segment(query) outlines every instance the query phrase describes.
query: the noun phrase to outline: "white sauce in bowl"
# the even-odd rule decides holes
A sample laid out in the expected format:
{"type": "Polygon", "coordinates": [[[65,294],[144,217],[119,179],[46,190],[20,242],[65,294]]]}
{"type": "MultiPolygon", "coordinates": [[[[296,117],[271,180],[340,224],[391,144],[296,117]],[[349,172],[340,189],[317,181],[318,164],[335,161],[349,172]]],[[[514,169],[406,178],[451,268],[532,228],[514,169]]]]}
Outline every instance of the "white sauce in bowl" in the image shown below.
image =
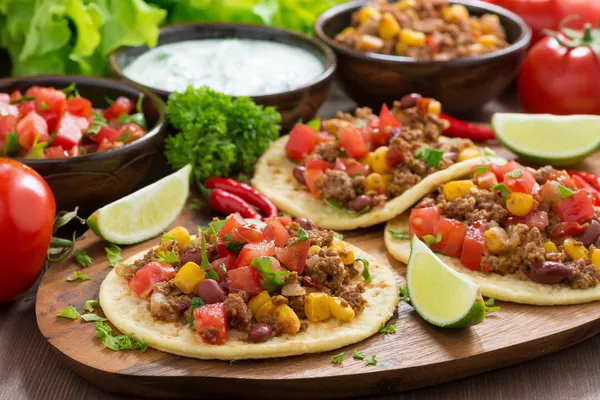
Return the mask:
{"type": "Polygon", "coordinates": [[[184,91],[190,84],[194,87],[208,86],[217,91],[236,96],[254,96],[277,93],[303,86],[325,71],[324,63],[316,56],[309,51],[302,48],[271,41],[246,39],[206,39],[179,42],[160,46],[145,52],[124,68],[123,73],[127,78],[149,87],[170,91],[184,91]]]}

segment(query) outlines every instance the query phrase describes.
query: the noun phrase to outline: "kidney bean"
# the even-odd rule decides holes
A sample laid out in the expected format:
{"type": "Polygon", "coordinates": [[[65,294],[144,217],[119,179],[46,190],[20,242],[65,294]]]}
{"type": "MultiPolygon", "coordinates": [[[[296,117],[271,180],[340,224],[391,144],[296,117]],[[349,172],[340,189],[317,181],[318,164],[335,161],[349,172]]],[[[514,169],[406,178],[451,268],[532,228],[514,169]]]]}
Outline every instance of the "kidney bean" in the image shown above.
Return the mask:
{"type": "Polygon", "coordinates": [[[248,341],[254,343],[259,343],[264,342],[270,338],[272,333],[272,329],[269,325],[262,323],[259,323],[252,325],[248,334],[248,341]]]}
{"type": "Polygon", "coordinates": [[[194,294],[201,298],[206,304],[210,304],[223,302],[227,298],[225,291],[222,289],[217,281],[210,279],[205,279],[200,281],[194,290],[194,294]]]}
{"type": "Polygon", "coordinates": [[[550,261],[545,261],[537,264],[529,270],[529,278],[536,282],[546,284],[551,284],[558,283],[567,278],[570,272],[569,268],[564,265],[563,263],[550,261]]]}
{"type": "Polygon", "coordinates": [[[577,240],[583,243],[587,247],[593,244],[595,244],[600,236],[600,223],[595,220],[591,220],[588,226],[584,232],[574,237],[577,240]]]}
{"type": "Polygon", "coordinates": [[[199,265],[202,263],[202,256],[200,251],[191,251],[186,254],[182,257],[180,261],[182,266],[189,262],[193,262],[199,265]]]}
{"type": "Polygon", "coordinates": [[[410,108],[415,106],[418,100],[423,97],[420,94],[416,93],[412,93],[404,96],[400,99],[400,102],[399,107],[402,109],[410,108]]]}
{"type": "Polygon", "coordinates": [[[304,166],[298,165],[294,167],[293,171],[293,175],[295,179],[299,182],[303,184],[307,184],[306,183],[304,175],[304,172],[306,172],[306,168],[304,166]]]}
{"type": "Polygon", "coordinates": [[[401,133],[401,129],[398,127],[395,127],[391,128],[387,138],[387,142],[388,146],[389,144],[393,138],[398,137],[399,137],[401,133]]]}
{"type": "Polygon", "coordinates": [[[219,282],[219,283],[220,288],[226,293],[224,294],[229,294],[229,288],[227,279],[224,279],[219,282]]]}
{"type": "Polygon", "coordinates": [[[315,227],[314,223],[310,220],[302,217],[300,218],[295,219],[295,222],[302,228],[306,230],[310,230],[315,228],[315,227]]]}
{"type": "Polygon", "coordinates": [[[370,196],[366,195],[359,195],[351,201],[350,205],[353,210],[356,211],[361,211],[368,207],[372,206],[372,199],[370,196]]]}

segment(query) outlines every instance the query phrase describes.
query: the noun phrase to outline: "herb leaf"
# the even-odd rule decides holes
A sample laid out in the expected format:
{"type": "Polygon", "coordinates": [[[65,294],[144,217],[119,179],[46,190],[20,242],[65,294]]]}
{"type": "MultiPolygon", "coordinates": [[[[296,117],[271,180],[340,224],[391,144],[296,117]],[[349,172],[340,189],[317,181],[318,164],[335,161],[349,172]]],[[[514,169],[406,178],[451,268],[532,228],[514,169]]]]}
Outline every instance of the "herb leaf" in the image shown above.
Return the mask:
{"type": "Polygon", "coordinates": [[[92,123],[88,129],[84,134],[86,136],[93,136],[97,135],[103,126],[107,126],[107,120],[100,114],[96,111],[93,111],[93,119],[92,123]]]}
{"type": "Polygon", "coordinates": [[[76,320],[80,315],[77,311],[74,306],[73,307],[72,305],[65,308],[59,313],[58,312],[57,317],[70,318],[68,319],[76,320]]]}
{"type": "Polygon", "coordinates": [[[505,177],[518,178],[522,175],[522,168],[515,168],[515,169],[509,172],[505,173],[505,177]]]}
{"type": "Polygon", "coordinates": [[[374,355],[371,357],[372,358],[365,361],[365,366],[374,365],[378,364],[377,363],[376,355],[374,355]]]}
{"type": "Polygon", "coordinates": [[[388,334],[392,334],[396,333],[396,327],[395,325],[391,325],[385,326],[385,324],[382,324],[381,328],[379,329],[378,333],[388,334]]]}
{"type": "Polygon", "coordinates": [[[224,263],[221,263],[219,267],[221,271],[224,275],[227,274],[227,270],[224,263]]]}
{"type": "Polygon", "coordinates": [[[123,114],[118,118],[117,123],[125,124],[130,123],[134,123],[146,130],[147,129],[147,125],[144,114],[142,113],[137,113],[129,115],[127,114],[123,114]]]}
{"type": "Polygon", "coordinates": [[[242,248],[248,243],[246,242],[240,242],[229,241],[225,242],[224,247],[229,251],[237,255],[241,252],[242,248]]]}
{"type": "Polygon", "coordinates": [[[77,261],[82,267],[86,268],[90,266],[93,262],[93,259],[87,254],[85,250],[76,250],[75,255],[77,261]]]}
{"type": "Polygon", "coordinates": [[[360,215],[370,211],[372,207],[366,207],[358,212],[344,208],[335,201],[330,199],[324,199],[324,202],[331,207],[343,213],[353,215],[360,215]]]}
{"type": "Polygon", "coordinates": [[[47,147],[48,143],[46,142],[39,142],[39,140],[40,134],[38,133],[35,137],[31,148],[26,156],[27,159],[39,159],[43,153],[44,148],[47,147]]]}
{"type": "Polygon", "coordinates": [[[334,238],[338,240],[343,240],[344,237],[343,234],[339,233],[334,231],[334,238]]]}
{"type": "Polygon", "coordinates": [[[405,229],[400,229],[396,230],[392,229],[388,229],[388,232],[394,237],[399,239],[406,240],[410,239],[410,236],[408,232],[407,233],[405,229]]]}
{"type": "Polygon", "coordinates": [[[84,280],[82,281],[88,280],[90,279],[88,275],[86,274],[81,273],[78,271],[74,271],[72,276],[70,276],[65,280],[68,282],[72,282],[78,280],[84,280]]]}
{"type": "Polygon", "coordinates": [[[11,99],[9,103],[10,104],[12,105],[21,103],[27,101],[31,101],[36,100],[36,97],[32,96],[22,96],[20,97],[15,99],[11,99]]]}
{"type": "Polygon", "coordinates": [[[363,269],[362,275],[364,279],[367,283],[371,283],[372,282],[372,278],[369,269],[369,261],[366,259],[362,257],[355,257],[355,261],[360,262],[362,262],[364,266],[363,269]]]}
{"type": "Polygon", "coordinates": [[[484,156],[495,156],[496,154],[497,153],[488,147],[485,147],[483,152],[484,156]]]}
{"type": "Polygon", "coordinates": [[[286,270],[273,271],[271,267],[271,257],[262,256],[264,257],[254,258],[251,264],[254,269],[255,269],[260,273],[262,278],[260,282],[262,287],[270,292],[275,291],[282,287],[286,282],[280,277],[284,276],[288,276],[290,272],[286,270]]]}
{"type": "Polygon", "coordinates": [[[303,228],[299,228],[297,234],[297,236],[292,243],[288,244],[289,245],[295,244],[295,243],[308,240],[309,239],[309,235],[308,234],[303,228]]]}
{"type": "Polygon", "coordinates": [[[500,307],[495,305],[495,299],[491,297],[484,302],[484,305],[486,313],[491,313],[495,312],[500,311],[500,307]]]}
{"type": "Polygon", "coordinates": [[[500,196],[501,194],[502,199],[506,200],[510,196],[510,192],[503,183],[500,183],[490,188],[495,191],[500,191],[500,196]]]}
{"type": "Polygon", "coordinates": [[[475,170],[475,177],[479,177],[480,176],[486,172],[491,171],[491,168],[488,166],[477,166],[475,170]]]}
{"type": "Polygon", "coordinates": [[[115,244],[110,243],[107,247],[105,247],[106,256],[109,262],[109,266],[114,267],[121,259],[121,249],[115,244]]]}
{"type": "Polygon", "coordinates": [[[98,300],[87,300],[84,305],[84,309],[90,312],[92,312],[95,310],[92,308],[96,307],[100,307],[100,304],[98,300]]]}
{"type": "Polygon", "coordinates": [[[7,134],[5,138],[6,141],[4,147],[4,153],[8,156],[13,156],[17,154],[21,148],[21,147],[18,141],[18,137],[16,131],[12,131],[7,134]]]}
{"type": "Polygon", "coordinates": [[[363,353],[356,349],[353,352],[353,358],[359,360],[364,360],[364,356],[365,357],[363,353]]]}
{"type": "Polygon", "coordinates": [[[94,313],[87,313],[89,314],[85,314],[81,315],[82,319],[86,321],[87,322],[106,321],[107,319],[98,315],[94,313]]]}
{"type": "Polygon", "coordinates": [[[321,129],[321,119],[319,118],[315,118],[306,123],[307,127],[308,126],[317,132],[319,132],[321,129]]]}
{"type": "Polygon", "coordinates": [[[415,153],[415,157],[423,161],[428,165],[437,168],[441,161],[442,157],[444,153],[443,151],[428,147],[423,146],[418,149],[415,153]]]}
{"type": "Polygon", "coordinates": [[[575,191],[572,190],[566,187],[561,184],[558,184],[558,190],[561,197],[563,199],[567,198],[575,194],[575,191]]]}
{"type": "Polygon", "coordinates": [[[179,259],[176,253],[172,250],[166,254],[165,251],[160,251],[156,253],[157,257],[153,258],[154,260],[171,264],[178,263],[179,259]]]}
{"type": "Polygon", "coordinates": [[[404,301],[408,303],[410,303],[410,299],[407,286],[405,286],[399,288],[399,301],[404,301]]]}
{"type": "Polygon", "coordinates": [[[331,360],[332,363],[335,364],[341,364],[344,360],[344,352],[342,352],[338,354],[333,356],[331,360]]]}
{"type": "Polygon", "coordinates": [[[442,235],[439,231],[436,235],[437,236],[429,235],[425,235],[422,237],[423,241],[430,245],[438,243],[442,240],[442,235]]]}
{"type": "Polygon", "coordinates": [[[70,222],[74,219],[78,221],[82,224],[84,224],[87,222],[85,220],[77,215],[78,208],[77,206],[74,210],[70,212],[60,211],[57,215],[54,222],[53,229],[55,231],[64,226],[70,222]]]}
{"type": "Polygon", "coordinates": [[[195,296],[192,300],[190,308],[190,313],[189,326],[194,329],[194,310],[197,308],[205,305],[204,301],[200,298],[195,296]]]}
{"type": "Polygon", "coordinates": [[[148,347],[146,341],[142,339],[138,340],[131,338],[132,334],[126,335],[121,335],[114,333],[109,325],[103,322],[99,321],[95,324],[96,336],[104,346],[114,351],[137,349],[142,353],[146,351],[148,347]]]}

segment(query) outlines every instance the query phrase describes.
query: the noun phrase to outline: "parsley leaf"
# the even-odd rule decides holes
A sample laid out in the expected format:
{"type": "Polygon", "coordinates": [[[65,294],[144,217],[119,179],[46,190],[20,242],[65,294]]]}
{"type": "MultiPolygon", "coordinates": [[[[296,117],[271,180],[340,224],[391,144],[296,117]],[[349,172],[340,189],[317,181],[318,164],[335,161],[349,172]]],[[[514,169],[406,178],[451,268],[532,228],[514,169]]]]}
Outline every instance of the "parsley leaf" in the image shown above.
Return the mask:
{"type": "Polygon", "coordinates": [[[396,326],[394,325],[385,326],[385,324],[382,324],[381,328],[379,329],[378,333],[388,334],[392,334],[396,333],[396,326]]]}
{"type": "Polygon", "coordinates": [[[200,231],[201,241],[201,254],[202,258],[201,265],[200,265],[205,272],[207,272],[206,269],[209,265],[208,257],[206,247],[206,241],[205,237],[204,232],[203,230],[200,231]]]}
{"type": "Polygon", "coordinates": [[[73,307],[72,305],[65,308],[59,313],[58,312],[57,317],[70,318],[68,319],[76,320],[80,315],[77,311],[74,306],[73,307]]]}
{"type": "Polygon", "coordinates": [[[500,311],[500,307],[499,306],[495,306],[495,299],[490,297],[489,299],[484,302],[484,305],[486,313],[491,313],[495,312],[500,311]]]}
{"type": "Polygon", "coordinates": [[[35,137],[31,148],[26,156],[27,159],[38,159],[42,156],[44,148],[47,147],[48,143],[46,142],[39,142],[39,140],[40,134],[38,133],[35,137]]]}
{"type": "Polygon", "coordinates": [[[248,243],[246,242],[240,242],[229,241],[225,242],[224,247],[229,251],[237,255],[241,252],[242,248],[248,243]]]}
{"type": "Polygon", "coordinates": [[[293,240],[293,242],[288,244],[288,246],[294,244],[298,242],[305,241],[309,239],[309,235],[308,234],[303,228],[299,228],[297,233],[297,237],[293,240]]]}
{"type": "Polygon", "coordinates": [[[497,153],[488,147],[485,147],[483,152],[484,156],[495,156],[496,154],[497,153]]]}
{"type": "Polygon", "coordinates": [[[88,129],[84,134],[86,136],[93,136],[97,135],[103,126],[107,126],[107,120],[100,114],[96,111],[93,111],[93,119],[92,123],[88,129]]]}
{"type": "Polygon", "coordinates": [[[87,300],[84,305],[84,309],[90,312],[92,312],[95,310],[92,308],[96,307],[99,307],[100,305],[99,301],[97,300],[87,300]]]}
{"type": "Polygon", "coordinates": [[[370,274],[369,267],[369,262],[367,259],[360,257],[355,257],[355,261],[362,262],[364,266],[363,270],[362,275],[364,279],[367,283],[371,283],[372,282],[372,278],[370,274]]]}
{"type": "Polygon", "coordinates": [[[344,352],[342,352],[338,354],[333,356],[331,360],[332,363],[335,364],[341,364],[344,360],[344,352]]]}
{"type": "Polygon", "coordinates": [[[90,279],[88,275],[86,274],[81,273],[78,271],[74,271],[72,276],[70,276],[65,280],[68,282],[72,282],[78,280],[84,280],[82,281],[88,280],[90,279]]]}
{"type": "Polygon", "coordinates": [[[201,209],[201,205],[198,203],[192,203],[189,205],[189,209],[192,210],[199,210],[201,209]]]}
{"type": "Polygon", "coordinates": [[[321,119],[319,118],[315,118],[306,123],[307,127],[308,126],[317,132],[319,132],[321,129],[321,119]]]}
{"type": "Polygon", "coordinates": [[[40,101],[38,105],[38,109],[41,111],[45,111],[49,110],[49,105],[44,101],[40,101]]]}
{"type": "Polygon", "coordinates": [[[388,232],[394,237],[399,239],[406,240],[410,239],[410,236],[408,232],[407,233],[405,229],[392,230],[394,229],[388,229],[388,232]]]}
{"type": "Polygon", "coordinates": [[[558,190],[561,197],[563,199],[567,198],[575,194],[575,191],[572,190],[566,187],[561,184],[558,184],[558,190]]]}
{"type": "Polygon", "coordinates": [[[360,215],[365,213],[371,210],[371,207],[368,206],[358,212],[344,208],[335,201],[330,199],[324,199],[324,202],[331,207],[343,213],[353,215],[360,215]]]}
{"type": "Polygon", "coordinates": [[[334,238],[338,240],[343,240],[344,237],[343,234],[339,233],[334,231],[334,238]]]}
{"type": "Polygon", "coordinates": [[[479,177],[480,176],[486,172],[490,171],[492,169],[488,166],[477,166],[475,170],[475,177],[479,177]]]}
{"type": "Polygon", "coordinates": [[[490,188],[495,191],[500,191],[500,192],[502,199],[506,200],[510,196],[510,192],[503,183],[500,183],[490,188]]]}
{"type": "Polygon", "coordinates": [[[142,339],[138,340],[131,338],[132,334],[126,335],[121,335],[114,333],[109,325],[103,322],[99,321],[95,324],[96,336],[104,346],[114,351],[137,349],[142,353],[146,351],[148,347],[146,341],[142,339]]]}
{"type": "Polygon", "coordinates": [[[218,275],[213,268],[206,268],[205,271],[207,278],[210,279],[217,281],[220,281],[220,279],[218,275]]]}
{"type": "Polygon", "coordinates": [[[85,314],[81,315],[82,319],[87,322],[106,321],[107,319],[98,315],[94,313],[87,313],[89,314],[85,314]]]}
{"type": "Polygon", "coordinates": [[[404,301],[408,303],[410,303],[410,299],[407,286],[405,286],[399,288],[399,301],[404,301]]]}
{"type": "Polygon", "coordinates": [[[415,153],[415,157],[423,161],[428,165],[437,168],[441,162],[444,152],[433,148],[423,146],[418,149],[415,153]]]}
{"type": "Polygon", "coordinates": [[[105,247],[106,256],[109,262],[109,266],[114,267],[121,259],[121,249],[115,244],[110,243],[108,247],[105,247]]]}
{"type": "Polygon", "coordinates": [[[161,242],[177,241],[178,240],[174,236],[167,233],[165,233],[162,235],[161,242]]]}
{"type": "Polygon", "coordinates": [[[21,148],[21,147],[18,141],[18,137],[16,131],[12,131],[7,134],[5,138],[6,141],[4,147],[4,153],[8,156],[13,156],[17,154],[21,148]]]}
{"type": "Polygon", "coordinates": [[[365,366],[374,365],[378,364],[377,363],[376,355],[374,355],[371,357],[372,358],[365,361],[365,366]]]}
{"type": "Polygon", "coordinates": [[[115,103],[116,102],[112,99],[106,96],[104,96],[104,98],[106,102],[109,106],[115,103]]]}
{"type": "Polygon", "coordinates": [[[195,296],[192,300],[190,308],[190,313],[189,326],[194,329],[194,310],[197,308],[205,305],[204,301],[200,298],[195,296]]]}
{"type": "Polygon", "coordinates": [[[160,251],[155,254],[158,256],[152,259],[156,261],[165,262],[171,264],[177,263],[180,261],[176,253],[172,250],[170,252],[166,253],[164,251],[160,251]]]}
{"type": "Polygon", "coordinates": [[[511,171],[504,174],[505,177],[518,178],[522,175],[522,168],[515,168],[515,169],[511,171]]]}
{"type": "Polygon", "coordinates": [[[359,360],[363,360],[364,358],[365,357],[363,353],[356,349],[353,352],[353,358],[359,360]]]}
{"type": "Polygon", "coordinates": [[[11,99],[9,103],[10,104],[12,105],[21,103],[27,101],[31,101],[36,100],[36,97],[32,96],[22,96],[20,97],[15,99],[11,99]]]}
{"type": "Polygon", "coordinates": [[[137,112],[138,113],[143,114],[143,103],[144,97],[145,97],[143,92],[141,92],[138,97],[135,108],[137,112]]]}
{"type": "Polygon", "coordinates": [[[275,291],[282,287],[286,282],[280,277],[284,276],[288,276],[290,272],[286,270],[273,271],[271,267],[271,258],[264,256],[257,258],[253,259],[251,265],[255,269],[260,273],[262,278],[260,282],[263,288],[270,292],[275,291]]]}
{"type": "Polygon", "coordinates": [[[439,231],[436,235],[437,236],[429,235],[425,235],[422,237],[423,241],[430,245],[438,243],[442,240],[442,235],[439,231]]]}
{"type": "Polygon", "coordinates": [[[87,254],[85,250],[76,250],[75,255],[77,261],[81,266],[85,268],[90,266],[93,262],[93,259],[87,254]]]}
{"type": "Polygon", "coordinates": [[[125,124],[130,123],[134,123],[136,124],[145,130],[147,129],[147,125],[144,114],[142,113],[136,113],[134,114],[129,115],[127,114],[123,114],[117,119],[117,123],[125,124]]]}

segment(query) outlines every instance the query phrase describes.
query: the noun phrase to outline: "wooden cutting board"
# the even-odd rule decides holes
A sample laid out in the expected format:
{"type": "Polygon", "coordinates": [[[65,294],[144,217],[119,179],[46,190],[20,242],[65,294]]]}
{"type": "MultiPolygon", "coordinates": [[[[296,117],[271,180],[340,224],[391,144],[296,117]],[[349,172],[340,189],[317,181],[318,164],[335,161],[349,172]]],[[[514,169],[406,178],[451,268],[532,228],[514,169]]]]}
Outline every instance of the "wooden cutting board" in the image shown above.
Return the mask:
{"type": "MultiPolygon", "coordinates": [[[[179,397],[266,399],[315,399],[338,398],[385,394],[437,384],[535,358],[575,344],[600,332],[600,302],[571,306],[541,307],[500,303],[501,311],[487,317],[484,323],[464,330],[446,330],[434,327],[423,321],[408,304],[401,302],[390,323],[397,326],[396,334],[378,334],[364,341],[342,349],[321,354],[255,361],[239,361],[232,364],[221,361],[203,361],[175,356],[150,349],[144,354],[131,351],[114,352],[105,348],[95,337],[94,324],[55,317],[64,308],[72,304],[82,313],[85,300],[98,298],[99,286],[110,269],[106,260],[103,242],[88,230],[76,249],[84,249],[96,262],[84,271],[91,279],[87,281],[66,282],[66,278],[80,268],[73,257],[50,268],[43,278],[37,294],[36,313],[39,328],[50,344],[67,364],[85,379],[104,390],[137,396],[170,398],[179,397]],[[377,355],[377,366],[365,366],[364,361],[352,360],[353,349],[359,349],[368,357],[377,355]],[[343,365],[331,365],[331,357],[343,350],[346,355],[343,365]]],[[[387,255],[382,236],[383,224],[369,229],[346,233],[346,240],[362,248],[396,271],[398,281],[404,285],[404,266],[387,255]]],[[[189,211],[188,207],[173,225],[182,225],[192,230],[210,220],[209,212],[189,211]]],[[[124,259],[154,244],[155,240],[123,249],[124,259]]],[[[595,170],[600,158],[596,153],[580,169],[595,170]]],[[[195,197],[189,202],[199,202],[195,197]]]]}

